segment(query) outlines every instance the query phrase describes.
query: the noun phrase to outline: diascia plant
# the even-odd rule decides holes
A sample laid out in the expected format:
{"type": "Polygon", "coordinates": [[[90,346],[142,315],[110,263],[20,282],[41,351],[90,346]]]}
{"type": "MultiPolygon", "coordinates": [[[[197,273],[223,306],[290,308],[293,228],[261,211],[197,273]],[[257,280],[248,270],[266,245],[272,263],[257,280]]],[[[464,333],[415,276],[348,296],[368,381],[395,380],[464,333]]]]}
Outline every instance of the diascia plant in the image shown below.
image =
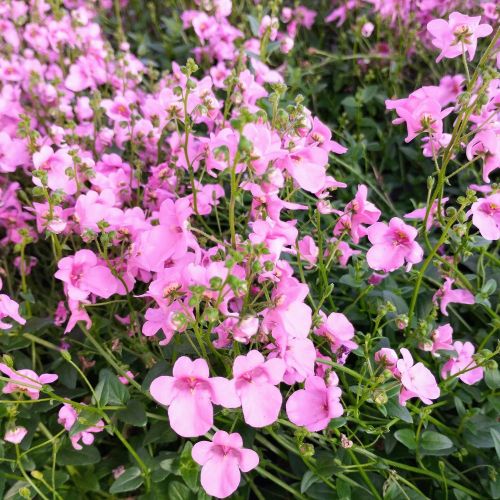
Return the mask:
{"type": "Polygon", "coordinates": [[[153,499],[257,498],[340,499],[439,499],[500,498],[500,450],[498,344],[500,322],[497,283],[499,275],[500,195],[496,181],[500,164],[498,8],[490,2],[340,1],[333,5],[219,0],[187,2],[5,0],[0,7],[0,393],[0,494],[7,499],[124,498],[153,499]]]}

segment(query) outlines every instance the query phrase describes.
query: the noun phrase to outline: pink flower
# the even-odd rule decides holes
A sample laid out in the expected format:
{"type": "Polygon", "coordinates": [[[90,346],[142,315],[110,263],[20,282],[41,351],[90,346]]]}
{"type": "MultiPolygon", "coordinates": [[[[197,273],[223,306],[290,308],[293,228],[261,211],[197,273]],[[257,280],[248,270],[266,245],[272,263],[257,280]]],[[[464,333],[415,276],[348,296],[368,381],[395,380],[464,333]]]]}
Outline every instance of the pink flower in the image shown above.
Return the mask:
{"type": "Polygon", "coordinates": [[[132,380],[136,377],[135,376],[129,369],[126,373],[126,376],[118,376],[119,381],[124,385],[128,385],[130,383],[129,379],[133,379],[132,380]]]}
{"type": "Polygon", "coordinates": [[[483,368],[478,366],[472,356],[476,350],[471,342],[465,342],[455,341],[453,347],[457,354],[457,358],[452,358],[447,361],[443,367],[440,375],[445,379],[452,375],[462,372],[458,377],[461,381],[468,385],[472,385],[480,381],[484,377],[484,372],[483,368]]]}
{"type": "Polygon", "coordinates": [[[258,350],[250,350],[246,356],[241,355],[236,357],[233,366],[234,383],[236,392],[240,398],[245,422],[253,427],[262,427],[273,424],[278,417],[282,402],[282,396],[280,390],[275,386],[282,381],[285,370],[285,364],[282,359],[276,358],[265,360],[263,355],[258,350]]]}
{"type": "Polygon", "coordinates": [[[4,440],[11,443],[15,444],[19,444],[24,438],[27,435],[28,431],[25,427],[20,426],[9,430],[7,430],[4,436],[4,440]]]}
{"type": "Polygon", "coordinates": [[[176,362],[173,368],[173,376],[161,376],[152,381],[150,388],[150,393],[157,402],[168,407],[168,414],[171,427],[179,435],[185,437],[193,437],[200,436],[209,431],[213,424],[213,409],[212,404],[219,404],[227,408],[235,408],[239,406],[240,402],[230,381],[221,377],[210,378],[208,364],[204,359],[197,359],[193,361],[186,356],[182,356],[176,362]]]}
{"type": "Polygon", "coordinates": [[[474,304],[475,300],[473,295],[470,291],[463,289],[452,289],[452,286],[455,280],[447,277],[442,287],[434,294],[433,299],[434,304],[440,303],[440,309],[443,315],[448,316],[447,309],[448,304],[452,303],[469,304],[474,304]]]}
{"type": "Polygon", "coordinates": [[[398,374],[396,366],[398,361],[398,357],[396,352],[392,349],[388,348],[382,348],[376,352],[374,356],[374,360],[379,364],[382,364],[386,369],[391,371],[395,376],[397,372],[398,374]]]}
{"type": "Polygon", "coordinates": [[[474,57],[478,38],[482,38],[492,34],[493,28],[487,24],[480,24],[481,16],[472,17],[456,12],[452,12],[449,16],[449,20],[437,19],[430,21],[427,25],[427,29],[433,37],[432,44],[441,51],[436,60],[438,62],[444,58],[454,58],[461,55],[463,51],[467,51],[470,62],[474,57]]]}
{"type": "Polygon", "coordinates": [[[299,251],[300,253],[300,257],[307,262],[311,266],[315,265],[319,254],[319,250],[315,243],[314,239],[308,235],[298,242],[299,251]]]}
{"type": "Polygon", "coordinates": [[[25,142],[18,139],[12,139],[6,132],[0,132],[0,173],[14,172],[18,166],[24,166],[30,161],[25,142]]]}
{"type": "Polygon", "coordinates": [[[3,321],[4,318],[10,318],[14,320],[18,323],[22,325],[26,324],[26,320],[20,316],[19,311],[19,304],[13,300],[5,294],[0,294],[0,330],[10,329],[12,325],[3,321]]]}
{"type": "MultiPolygon", "coordinates": [[[[103,431],[105,426],[103,420],[99,420],[97,423],[71,435],[70,438],[71,443],[74,449],[79,450],[83,448],[80,443],[80,439],[84,445],[90,446],[94,441],[94,434],[103,431]]],[[[69,433],[78,419],[78,413],[69,403],[64,403],[58,413],[58,423],[62,425],[69,433]]]]}
{"type": "Polygon", "coordinates": [[[334,230],[335,237],[339,235],[347,229],[350,233],[354,243],[359,243],[360,238],[368,234],[364,224],[373,224],[379,220],[381,213],[377,207],[367,199],[368,191],[366,185],[359,185],[354,199],[348,203],[336,224],[334,230]]]}
{"type": "Polygon", "coordinates": [[[373,269],[378,271],[391,272],[407,263],[407,271],[412,265],[421,261],[423,257],[423,250],[419,244],[414,241],[418,233],[416,229],[404,223],[401,219],[395,217],[390,220],[389,224],[378,222],[369,227],[367,231],[369,240],[373,245],[367,253],[367,261],[369,266],[373,269]]]}
{"type": "Polygon", "coordinates": [[[10,381],[3,387],[2,392],[6,394],[17,392],[25,393],[30,399],[35,400],[39,399],[40,392],[44,384],[50,384],[58,379],[58,375],[54,374],[43,374],[39,376],[33,371],[28,369],[15,370],[0,362],[0,371],[10,378],[10,381]]]}
{"type": "Polygon", "coordinates": [[[483,181],[489,183],[490,179],[489,177],[492,172],[500,167],[500,138],[498,133],[494,130],[490,129],[486,129],[477,133],[467,146],[466,151],[468,160],[471,161],[474,157],[479,156],[483,158],[483,181]]]}
{"type": "MultiPolygon", "coordinates": [[[[56,152],[49,146],[43,145],[39,152],[33,153],[33,162],[35,169],[46,171],[47,175],[47,184],[50,189],[55,190],[61,189],[66,194],[71,195],[75,193],[77,189],[76,181],[68,177],[66,170],[70,168],[73,169],[73,160],[66,150],[61,149],[56,152]]],[[[34,177],[32,182],[38,186],[42,185],[40,179],[34,177]]]]}
{"type": "Polygon", "coordinates": [[[202,466],[201,477],[201,484],[207,494],[219,498],[226,498],[236,491],[239,485],[241,477],[240,471],[245,473],[257,467],[260,459],[255,451],[243,447],[243,441],[240,434],[236,433],[229,434],[224,431],[217,431],[211,441],[201,441],[195,444],[192,449],[192,459],[202,466]]]}
{"type": "Polygon", "coordinates": [[[374,30],[374,26],[373,23],[369,22],[365,22],[367,23],[364,23],[361,29],[361,33],[363,37],[367,38],[370,37],[374,30]]]}
{"type": "Polygon", "coordinates": [[[289,420],[296,425],[306,427],[307,430],[314,432],[325,429],[328,425],[331,419],[339,417],[343,414],[343,408],[340,402],[341,390],[334,383],[327,385],[323,379],[314,375],[306,378],[304,389],[296,391],[288,398],[286,405],[286,410],[289,420]]]}
{"type": "Polygon", "coordinates": [[[397,362],[397,368],[400,374],[400,379],[402,384],[402,388],[400,393],[399,400],[401,405],[406,406],[406,401],[411,398],[416,397],[420,398],[425,404],[432,404],[432,399],[437,399],[440,395],[440,390],[434,377],[430,370],[424,366],[421,362],[415,364],[409,350],[401,347],[400,351],[403,358],[397,362]]]}
{"type": "Polygon", "coordinates": [[[107,298],[117,292],[118,287],[117,280],[113,275],[108,267],[98,263],[97,257],[91,250],[83,249],[78,251],[72,256],[65,257],[58,262],[58,270],[54,276],[64,282],[67,295],[71,299],[79,301],[85,300],[91,293],[103,298],[107,298]]]}
{"type": "Polygon", "coordinates": [[[442,350],[449,351],[454,350],[454,345],[453,347],[452,340],[453,330],[450,324],[446,324],[438,327],[431,333],[431,337],[432,343],[429,349],[425,345],[424,350],[430,350],[434,356],[439,356],[438,350],[442,350]]]}
{"type": "MultiPolygon", "coordinates": [[[[430,208],[428,217],[426,223],[426,230],[429,231],[432,227],[434,220],[438,210],[438,200],[435,200],[430,208]]],[[[425,220],[425,217],[427,209],[426,206],[422,208],[416,209],[404,215],[405,218],[408,219],[425,220]]],[[[441,201],[441,208],[443,208],[445,204],[448,200],[448,198],[443,198],[441,201]]]]}
{"type": "Polygon", "coordinates": [[[477,228],[484,239],[491,241],[495,241],[500,239],[500,193],[496,193],[487,197],[480,199],[472,204],[471,208],[468,213],[468,215],[472,214],[472,222],[477,228]]]}
{"type": "Polygon", "coordinates": [[[328,153],[324,149],[314,146],[310,146],[291,151],[281,162],[291,176],[301,188],[308,192],[315,193],[320,192],[323,188],[326,182],[326,167],[328,163],[328,153]]]}
{"type": "Polygon", "coordinates": [[[352,340],[355,334],[355,330],[354,327],[344,314],[333,312],[326,319],[325,314],[321,312],[321,315],[325,321],[323,323],[320,327],[316,329],[316,334],[324,336],[330,341],[331,349],[334,353],[341,354],[345,351],[350,352],[359,346],[352,340]]]}

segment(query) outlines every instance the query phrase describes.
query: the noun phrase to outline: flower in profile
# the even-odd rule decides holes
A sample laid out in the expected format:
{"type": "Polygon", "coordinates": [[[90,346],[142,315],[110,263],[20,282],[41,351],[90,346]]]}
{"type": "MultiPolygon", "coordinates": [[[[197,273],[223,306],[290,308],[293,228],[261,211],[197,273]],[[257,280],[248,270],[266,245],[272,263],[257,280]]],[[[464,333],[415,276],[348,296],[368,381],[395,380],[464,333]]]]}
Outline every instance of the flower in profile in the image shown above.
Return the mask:
{"type": "Polygon", "coordinates": [[[492,241],[500,240],[500,193],[496,193],[479,200],[473,203],[468,213],[468,215],[472,214],[472,222],[478,229],[482,237],[487,240],[492,241]]]}
{"type": "Polygon", "coordinates": [[[469,304],[467,305],[474,304],[475,300],[473,295],[470,291],[463,289],[452,289],[452,285],[456,281],[448,277],[441,288],[434,294],[433,299],[434,304],[440,303],[440,309],[443,315],[448,316],[447,309],[448,304],[452,303],[469,304]]]}
{"type": "Polygon", "coordinates": [[[457,374],[459,379],[467,385],[472,385],[478,382],[483,378],[484,374],[483,368],[478,366],[476,362],[473,358],[473,354],[475,353],[475,348],[471,342],[467,342],[455,341],[452,348],[457,352],[457,357],[449,359],[442,368],[441,375],[444,379],[457,374]]]}
{"type": "Polygon", "coordinates": [[[453,329],[449,323],[448,324],[442,325],[436,328],[431,334],[431,342],[428,347],[427,344],[423,346],[424,350],[429,350],[434,356],[439,356],[438,351],[451,351],[455,349],[452,342],[453,329]]]}
{"type": "Polygon", "coordinates": [[[19,426],[20,427],[15,427],[11,429],[7,430],[4,436],[4,440],[13,444],[19,444],[24,438],[27,435],[28,431],[25,427],[19,426]]]}
{"type": "Polygon", "coordinates": [[[401,219],[395,217],[390,220],[389,224],[378,222],[372,225],[367,229],[368,237],[373,246],[367,251],[367,261],[370,268],[379,271],[390,272],[396,270],[407,262],[407,271],[412,265],[421,261],[423,256],[423,250],[421,246],[414,241],[417,235],[417,230],[411,226],[404,223],[401,219]]]}
{"type": "MultiPolygon", "coordinates": [[[[427,207],[423,207],[414,210],[404,215],[405,219],[416,220],[425,220],[425,216],[427,211],[427,207]]],[[[430,208],[428,217],[426,223],[426,230],[428,231],[431,229],[434,222],[434,219],[438,211],[438,207],[439,205],[438,200],[435,200],[430,208]]],[[[447,196],[441,200],[441,211],[448,200],[447,196]]]]}
{"type": "Polygon", "coordinates": [[[181,356],[175,363],[173,369],[173,376],[161,376],[153,380],[150,387],[150,393],[157,402],[168,407],[168,414],[171,427],[179,435],[185,437],[193,437],[200,436],[208,432],[213,424],[213,404],[219,404],[227,408],[235,408],[241,405],[232,383],[225,378],[219,377],[210,378],[208,363],[203,359],[197,359],[193,361],[185,356],[181,356]]]}
{"type": "Polygon", "coordinates": [[[39,376],[33,371],[29,369],[14,370],[3,363],[0,363],[0,372],[4,373],[11,380],[3,387],[2,391],[4,394],[8,394],[18,392],[25,393],[30,399],[35,400],[39,399],[40,392],[44,384],[50,384],[58,379],[58,375],[54,374],[43,374],[39,376]]]}
{"type": "Polygon", "coordinates": [[[375,353],[374,358],[377,363],[382,365],[393,374],[397,374],[397,370],[396,366],[398,361],[397,353],[393,349],[389,348],[382,348],[375,353]]]}
{"type": "Polygon", "coordinates": [[[245,356],[241,355],[236,357],[233,365],[234,383],[236,392],[240,398],[245,422],[253,427],[262,427],[272,424],[277,420],[282,403],[282,396],[280,390],[275,386],[281,382],[286,368],[285,363],[281,358],[273,358],[266,361],[261,353],[256,350],[252,350],[245,356]]]}
{"type": "Polygon", "coordinates": [[[481,16],[472,17],[456,12],[451,12],[448,22],[443,19],[434,19],[427,24],[427,29],[433,37],[432,44],[441,51],[436,60],[438,62],[445,58],[454,58],[460,56],[464,51],[468,52],[470,62],[474,57],[477,46],[477,40],[492,34],[493,28],[487,24],[480,24],[481,16]]]}
{"type": "Polygon", "coordinates": [[[201,484],[206,493],[217,498],[226,498],[236,491],[241,479],[241,472],[248,472],[257,467],[260,459],[255,451],[243,447],[243,441],[241,435],[237,433],[228,433],[224,431],[217,431],[211,441],[201,441],[195,444],[192,449],[192,459],[202,466],[201,475],[201,484]]]}
{"type": "Polygon", "coordinates": [[[472,140],[468,144],[466,150],[467,157],[470,162],[472,160],[476,157],[483,157],[483,167],[482,178],[485,183],[490,183],[490,174],[496,169],[500,168],[500,136],[498,132],[492,129],[487,129],[479,131],[472,140]]]}
{"type": "Polygon", "coordinates": [[[405,406],[407,400],[416,397],[420,398],[425,404],[432,404],[432,399],[437,399],[440,395],[440,390],[434,377],[430,370],[424,366],[421,362],[415,364],[409,350],[401,347],[400,351],[403,359],[398,360],[397,364],[397,368],[402,386],[399,397],[399,401],[401,405],[405,406]]]}
{"type": "Polygon", "coordinates": [[[320,377],[314,375],[307,378],[305,382],[304,388],[294,392],[288,399],[286,405],[286,410],[289,420],[296,425],[303,426],[309,431],[314,432],[325,429],[328,425],[331,419],[339,417],[343,414],[343,408],[340,402],[341,390],[337,385],[338,379],[335,374],[331,374],[328,384],[320,377]]]}

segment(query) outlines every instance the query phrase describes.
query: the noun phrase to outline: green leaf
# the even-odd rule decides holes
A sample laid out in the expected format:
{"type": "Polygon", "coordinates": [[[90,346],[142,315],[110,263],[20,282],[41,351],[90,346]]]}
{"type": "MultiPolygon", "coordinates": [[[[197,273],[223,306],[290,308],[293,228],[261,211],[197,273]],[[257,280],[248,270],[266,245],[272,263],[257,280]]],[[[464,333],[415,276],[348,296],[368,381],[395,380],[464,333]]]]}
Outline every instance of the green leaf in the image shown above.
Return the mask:
{"type": "Polygon", "coordinates": [[[141,476],[141,472],[139,468],[134,466],[128,469],[115,480],[111,486],[109,491],[112,494],[127,492],[135,490],[143,484],[143,477],[141,476]]]}
{"type": "Polygon", "coordinates": [[[453,442],[446,436],[437,432],[433,431],[426,431],[421,435],[420,445],[424,450],[435,451],[448,449],[453,447],[453,442]]]}
{"type": "Polygon", "coordinates": [[[351,487],[349,483],[343,479],[339,477],[337,477],[336,482],[337,493],[339,500],[349,500],[352,498],[351,493],[351,487]]]}
{"type": "Polygon", "coordinates": [[[127,404],[127,409],[118,411],[117,414],[118,419],[125,423],[138,427],[144,427],[147,423],[147,417],[145,407],[143,403],[137,400],[130,400],[127,404]]]}
{"type": "Polygon", "coordinates": [[[404,407],[394,400],[390,399],[385,405],[388,415],[392,417],[396,417],[407,423],[413,423],[413,419],[408,409],[404,407]]]}
{"type": "Polygon", "coordinates": [[[82,450],[75,450],[68,445],[68,446],[60,450],[57,456],[57,463],[60,465],[89,465],[98,463],[101,459],[98,449],[93,446],[83,446],[82,450]]]}
{"type": "Polygon", "coordinates": [[[309,470],[307,470],[302,478],[300,488],[301,493],[303,494],[314,484],[319,481],[319,478],[315,475],[313,471],[309,470]]]}
{"type": "Polygon", "coordinates": [[[193,446],[192,442],[188,441],[185,445],[181,454],[180,458],[180,462],[179,471],[183,479],[190,489],[195,493],[199,490],[199,479],[200,469],[198,464],[192,459],[191,453],[193,446]]]}
{"type": "Polygon", "coordinates": [[[127,402],[130,397],[126,386],[120,382],[117,376],[108,369],[105,369],[100,372],[100,380],[95,389],[97,400],[100,406],[111,404],[119,405],[127,402]]]}
{"type": "Polygon", "coordinates": [[[493,428],[491,428],[490,431],[493,441],[496,452],[499,459],[500,459],[500,432],[493,428]]]}
{"type": "Polygon", "coordinates": [[[95,425],[100,419],[100,415],[96,412],[88,409],[82,409],[79,414],[77,421],[74,423],[69,432],[69,436],[71,437],[80,432],[90,427],[95,425]]]}
{"type": "Polygon", "coordinates": [[[499,388],[500,386],[500,372],[498,369],[492,370],[487,369],[485,372],[485,381],[487,385],[490,389],[495,390],[499,388]]]}
{"type": "Polygon", "coordinates": [[[178,481],[174,481],[169,484],[168,489],[168,495],[170,500],[185,500],[190,497],[190,491],[188,487],[182,483],[178,481]]]}
{"type": "Polygon", "coordinates": [[[401,443],[409,449],[411,450],[415,450],[417,445],[415,436],[414,432],[410,429],[400,429],[394,433],[394,437],[401,443]]]}

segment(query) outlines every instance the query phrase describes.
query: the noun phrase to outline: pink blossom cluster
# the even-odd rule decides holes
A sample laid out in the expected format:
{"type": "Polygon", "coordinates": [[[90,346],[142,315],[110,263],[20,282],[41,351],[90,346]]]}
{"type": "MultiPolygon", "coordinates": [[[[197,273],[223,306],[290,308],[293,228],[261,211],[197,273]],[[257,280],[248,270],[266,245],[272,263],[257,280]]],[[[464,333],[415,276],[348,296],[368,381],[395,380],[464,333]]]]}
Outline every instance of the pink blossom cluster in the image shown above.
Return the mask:
{"type": "MultiPolygon", "coordinates": [[[[92,327],[91,307],[114,298],[132,296],[143,301],[144,313],[115,319],[132,334],[164,346],[193,328],[201,308],[212,326],[209,346],[221,353],[241,348],[224,377],[216,375],[206,359],[180,356],[172,367],[172,374],[155,377],[148,390],[155,401],[167,408],[170,427],[181,437],[200,437],[213,430],[216,407],[242,412],[244,423],[257,429],[277,422],[284,407],[287,419],[311,432],[320,432],[344,412],[338,376],[324,365],[344,364],[357,345],[355,326],[346,314],[311,308],[310,291],[290,262],[291,255],[312,270],[322,258],[345,268],[350,258],[366,259],[375,286],[389,273],[419,264],[425,255],[417,229],[396,216],[385,221],[362,183],[351,201],[343,205],[334,192],[348,187],[332,175],[328,157],[346,152],[328,127],[297,101],[283,127],[278,116],[270,116],[257,104],[278,94],[285,68],[271,68],[258,57],[264,43],[278,41],[283,54],[291,50],[299,28],[310,28],[317,14],[305,7],[283,8],[278,17],[263,16],[253,38],[243,40],[244,34],[230,23],[231,1],[220,0],[182,13],[184,29],[193,30],[200,44],[194,51],[195,60],[212,64],[207,73],[198,77],[192,60],[184,68],[176,64],[151,85],[143,85],[151,74],[124,42],[115,53],[104,37],[90,2],[67,1],[59,16],[53,15],[49,2],[37,1],[38,17],[26,18],[26,2],[13,1],[0,6],[0,38],[12,48],[0,58],[0,227],[5,233],[1,245],[16,245],[48,237],[57,260],[56,277],[62,299],[54,313],[54,323],[68,333],[79,323],[92,327]],[[197,222],[230,211],[235,191],[250,198],[242,230],[224,239],[205,234],[197,222]],[[319,214],[337,216],[321,250],[312,235],[302,233],[296,218],[309,207],[290,196],[297,191],[308,197],[319,214]],[[37,200],[27,206],[16,196],[21,184],[11,180],[12,173],[30,182],[37,200]],[[317,339],[328,346],[328,356],[317,348],[317,339]],[[279,385],[290,386],[285,402],[279,385]]],[[[445,118],[457,109],[457,99],[464,87],[464,76],[443,77],[439,86],[422,87],[406,98],[386,102],[398,116],[393,123],[407,125],[407,142],[424,135],[424,154],[433,157],[449,145],[450,135],[445,133],[445,118]]],[[[202,466],[201,481],[207,493],[223,499],[236,491],[242,474],[259,466],[258,454],[244,447],[240,434],[217,430],[211,441],[197,441],[192,450],[193,459],[202,466]]],[[[482,158],[484,182],[499,165],[498,120],[489,116],[497,111],[499,80],[492,80],[481,114],[470,115],[472,137],[465,151],[470,161],[482,158]]],[[[402,347],[400,357],[388,348],[375,355],[401,384],[400,403],[416,396],[428,405],[441,394],[432,372],[402,347]]],[[[458,354],[442,367],[443,376],[456,375],[467,384],[483,377],[480,366],[462,375],[473,363],[474,347],[436,330],[431,351],[452,350],[458,354]]],[[[2,392],[20,392],[37,400],[44,385],[57,381],[57,375],[14,369],[0,363],[0,371],[9,379],[2,392]]],[[[472,204],[469,215],[484,239],[495,240],[500,236],[500,201],[496,192],[472,204]]],[[[72,434],[80,413],[67,402],[59,409],[58,422],[69,432],[73,448],[92,444],[96,434],[105,428],[102,420],[72,434]]],[[[452,288],[453,279],[447,276],[433,299],[445,316],[449,303],[474,304],[474,297],[466,289],[452,288]]],[[[455,57],[452,35],[457,30],[455,17],[448,24],[434,23],[430,30],[443,57],[455,57]]],[[[477,38],[487,36],[489,29],[468,17],[459,27],[470,58],[474,56],[477,38]]],[[[25,321],[15,300],[0,294],[0,329],[12,327],[1,320],[7,317],[22,325],[25,321]]],[[[409,1],[396,10],[390,2],[370,2],[382,16],[409,11],[409,1]]],[[[438,202],[427,216],[428,229],[440,215],[438,202]]],[[[17,444],[25,437],[18,427],[6,439],[17,444]]],[[[422,209],[406,215],[407,219],[427,218],[422,209]]],[[[18,262],[19,271],[28,274],[27,262],[18,262]]],[[[134,375],[129,371],[120,381],[126,385],[134,375]]],[[[343,21],[344,10],[329,18],[343,21]]],[[[344,7],[351,10],[359,3],[350,1],[344,7]]]]}

